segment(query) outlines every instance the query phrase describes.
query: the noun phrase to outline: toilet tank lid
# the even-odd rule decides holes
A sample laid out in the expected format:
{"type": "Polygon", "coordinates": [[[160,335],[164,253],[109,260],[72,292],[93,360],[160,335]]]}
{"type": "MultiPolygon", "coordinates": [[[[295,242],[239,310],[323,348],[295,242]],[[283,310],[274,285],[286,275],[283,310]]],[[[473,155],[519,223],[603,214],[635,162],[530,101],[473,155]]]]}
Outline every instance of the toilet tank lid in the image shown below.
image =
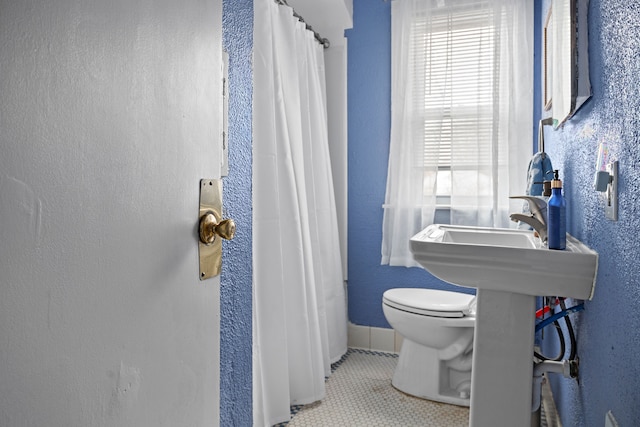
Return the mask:
{"type": "Polygon", "coordinates": [[[469,306],[475,297],[472,295],[456,292],[431,289],[413,288],[394,288],[384,292],[382,299],[398,304],[423,310],[446,312],[466,312],[469,308],[469,306]]]}

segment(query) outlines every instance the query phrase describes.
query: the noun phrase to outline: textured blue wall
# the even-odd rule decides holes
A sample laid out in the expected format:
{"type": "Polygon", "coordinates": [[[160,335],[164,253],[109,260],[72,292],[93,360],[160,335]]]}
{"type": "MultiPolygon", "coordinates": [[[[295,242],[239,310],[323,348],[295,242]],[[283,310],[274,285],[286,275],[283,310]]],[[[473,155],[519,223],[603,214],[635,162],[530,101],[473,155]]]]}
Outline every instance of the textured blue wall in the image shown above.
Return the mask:
{"type": "Polygon", "coordinates": [[[586,310],[577,315],[578,355],[580,359],[580,381],[558,378],[553,379],[555,398],[565,426],[603,426],[606,411],[611,409],[621,426],[638,425],[640,418],[640,317],[638,310],[640,301],[640,133],[640,2],[624,0],[591,0],[589,10],[589,43],[590,69],[593,97],[561,130],[546,132],[545,145],[553,160],[554,167],[560,169],[568,202],[568,231],[586,243],[600,254],[596,288],[593,300],[586,303],[586,310]],[[619,221],[612,222],[604,218],[604,199],[592,189],[598,142],[608,142],[613,158],[619,160],[619,221]]]}
{"type": "Polygon", "coordinates": [[[349,320],[354,324],[389,328],[381,308],[382,295],[385,290],[396,287],[427,287],[439,289],[460,290],[437,279],[421,268],[388,267],[380,265],[381,253],[382,225],[389,147],[390,123],[390,93],[391,89],[390,48],[391,3],[380,0],[354,0],[354,28],[346,32],[348,43],[348,222],[348,306],[349,320]]]}
{"type": "Polygon", "coordinates": [[[223,191],[225,216],[235,220],[237,228],[235,239],[224,243],[221,283],[221,370],[220,426],[252,426],[252,202],[251,184],[252,170],[252,68],[251,64],[253,44],[253,0],[223,0],[223,44],[229,55],[229,176],[225,178],[223,191]]]}

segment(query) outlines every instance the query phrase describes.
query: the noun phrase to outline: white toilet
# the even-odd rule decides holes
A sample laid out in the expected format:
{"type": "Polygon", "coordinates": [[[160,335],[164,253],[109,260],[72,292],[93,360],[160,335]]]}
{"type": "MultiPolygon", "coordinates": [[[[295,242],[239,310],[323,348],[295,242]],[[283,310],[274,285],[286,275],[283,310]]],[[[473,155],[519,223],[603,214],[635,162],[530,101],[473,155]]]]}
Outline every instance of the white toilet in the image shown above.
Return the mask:
{"type": "Polygon", "coordinates": [[[385,291],[383,295],[383,310],[388,323],[404,338],[397,366],[393,375],[392,385],[401,391],[414,396],[431,400],[463,406],[470,406],[472,356],[475,319],[475,296],[456,292],[428,289],[396,288],[385,291]]]}

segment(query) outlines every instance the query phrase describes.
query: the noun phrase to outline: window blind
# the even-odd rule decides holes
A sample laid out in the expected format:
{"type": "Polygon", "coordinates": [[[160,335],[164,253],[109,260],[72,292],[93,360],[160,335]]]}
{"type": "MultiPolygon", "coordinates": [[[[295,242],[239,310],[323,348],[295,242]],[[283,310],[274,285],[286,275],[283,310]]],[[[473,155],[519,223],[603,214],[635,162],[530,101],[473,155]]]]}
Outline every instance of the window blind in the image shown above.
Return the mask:
{"type": "Polygon", "coordinates": [[[494,111],[494,99],[496,95],[498,50],[496,28],[493,21],[492,10],[487,3],[476,2],[471,5],[460,1],[456,5],[442,7],[427,15],[418,15],[413,22],[410,38],[410,77],[413,87],[414,132],[414,157],[417,167],[437,167],[444,170],[453,167],[458,169],[490,167],[500,161],[492,148],[497,126],[494,111]]]}

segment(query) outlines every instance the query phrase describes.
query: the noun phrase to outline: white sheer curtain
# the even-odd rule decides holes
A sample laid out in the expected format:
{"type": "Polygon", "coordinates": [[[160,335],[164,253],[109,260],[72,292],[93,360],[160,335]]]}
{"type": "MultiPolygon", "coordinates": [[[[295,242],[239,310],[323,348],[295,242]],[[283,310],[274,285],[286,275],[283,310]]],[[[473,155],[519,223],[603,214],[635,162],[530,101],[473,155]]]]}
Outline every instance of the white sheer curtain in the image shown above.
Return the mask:
{"type": "Polygon", "coordinates": [[[337,221],[328,147],[323,50],[303,24],[293,17],[291,8],[277,5],[273,0],[254,0],[253,174],[253,294],[254,426],[269,426],[290,419],[290,404],[306,404],[324,398],[324,377],[330,375],[330,364],[340,358],[347,350],[347,323],[345,295],[342,278],[340,250],[337,235],[337,221]]]}
{"type": "Polygon", "coordinates": [[[424,227],[435,222],[496,227],[510,227],[508,212],[520,210],[521,203],[510,202],[508,196],[522,194],[526,185],[527,164],[532,152],[533,82],[533,3],[529,0],[396,0],[392,5],[392,117],[389,161],[383,223],[382,264],[416,266],[409,249],[409,239],[424,227]]]}

